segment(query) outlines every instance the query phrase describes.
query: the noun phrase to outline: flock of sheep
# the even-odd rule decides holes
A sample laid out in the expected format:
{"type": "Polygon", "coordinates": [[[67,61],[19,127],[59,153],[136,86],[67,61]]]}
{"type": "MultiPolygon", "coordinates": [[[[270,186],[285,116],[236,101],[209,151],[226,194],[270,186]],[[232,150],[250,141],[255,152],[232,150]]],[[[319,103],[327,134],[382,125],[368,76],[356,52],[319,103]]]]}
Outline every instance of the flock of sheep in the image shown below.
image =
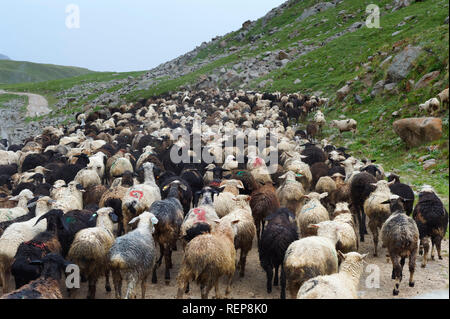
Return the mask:
{"type": "MultiPolygon", "coordinates": [[[[195,283],[200,287],[202,298],[207,298],[213,287],[217,298],[224,297],[219,288],[220,278],[226,278],[225,297],[231,297],[234,273],[245,276],[246,258],[256,239],[261,268],[267,275],[267,292],[272,292],[272,284],[281,286],[281,298],[286,298],[286,289],[290,298],[357,298],[357,290],[366,254],[359,253],[359,244],[367,234],[366,221],[374,241],[374,255],[379,253],[378,234],[393,263],[394,295],[398,295],[405,259],[409,258],[410,286],[414,285],[414,267],[417,253],[421,253],[425,268],[430,249],[433,260],[435,246],[441,259],[441,241],[447,229],[448,214],[433,188],[426,185],[420,190],[418,203],[413,207],[415,194],[397,175],[385,173],[381,165],[349,155],[344,148],[333,145],[324,140],[315,142],[326,121],[319,107],[327,107],[327,99],[299,94],[262,93],[210,90],[193,92],[179,92],[123,105],[75,115],[78,123],[65,127],[46,127],[40,135],[29,138],[20,145],[6,145],[0,152],[0,279],[5,298],[63,298],[61,283],[68,265],[74,264],[79,267],[82,282],[88,283],[88,298],[95,298],[97,281],[104,276],[106,291],[111,291],[110,274],[116,298],[137,298],[137,284],[144,299],[148,277],[157,282],[157,269],[164,263],[164,280],[168,285],[176,274],[178,290],[174,297],[182,298],[195,283]],[[183,249],[183,259],[178,273],[173,275],[172,250],[183,249]],[[260,147],[251,143],[253,139],[266,140],[272,132],[276,133],[276,145],[260,147]],[[303,130],[293,123],[304,122],[311,111],[316,114],[303,130]],[[190,161],[178,163],[172,159],[186,150],[190,161]],[[199,152],[210,155],[215,161],[211,163],[198,156],[199,152]],[[188,136],[174,133],[181,129],[187,130],[188,136]],[[267,156],[274,152],[276,156],[267,161],[267,156]],[[198,136],[200,145],[191,143],[198,136]],[[122,281],[126,283],[123,296],[122,281]]],[[[331,125],[342,131],[356,132],[356,120],[333,120],[331,125]]],[[[67,288],[69,297],[77,293],[77,288],[67,288]]]]}

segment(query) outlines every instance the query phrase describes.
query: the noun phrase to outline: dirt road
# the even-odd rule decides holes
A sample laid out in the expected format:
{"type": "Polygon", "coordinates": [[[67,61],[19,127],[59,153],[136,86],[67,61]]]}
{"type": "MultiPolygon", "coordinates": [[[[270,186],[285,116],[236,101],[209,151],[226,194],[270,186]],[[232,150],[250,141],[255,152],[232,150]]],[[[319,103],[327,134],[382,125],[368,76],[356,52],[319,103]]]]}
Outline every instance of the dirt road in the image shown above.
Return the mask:
{"type": "MultiPolygon", "coordinates": [[[[399,296],[393,297],[392,292],[394,283],[391,279],[392,265],[386,262],[385,249],[379,249],[379,257],[373,257],[373,245],[371,236],[366,236],[366,241],[360,245],[360,253],[369,253],[366,267],[360,281],[359,292],[360,298],[367,299],[415,298],[433,292],[430,297],[435,298],[442,297],[442,291],[448,295],[449,283],[449,241],[445,240],[442,244],[442,252],[443,260],[434,260],[429,261],[426,268],[421,268],[422,256],[418,256],[416,261],[415,286],[412,288],[408,286],[409,271],[406,263],[403,273],[404,278],[401,284],[399,296]],[[369,281],[368,288],[366,284],[367,277],[372,276],[379,277],[379,288],[374,287],[374,282],[369,281]],[[380,277],[376,276],[376,269],[373,265],[378,266],[380,277]]],[[[259,263],[259,259],[255,240],[253,248],[248,255],[245,278],[235,276],[230,297],[234,299],[276,299],[280,297],[280,288],[275,286],[271,294],[266,293],[266,275],[259,263]]],[[[182,246],[178,244],[179,250],[173,253],[173,268],[171,272],[171,282],[167,287],[164,282],[164,264],[158,270],[158,284],[152,284],[149,278],[147,282],[146,299],[174,299],[177,293],[176,277],[182,257],[182,246]]],[[[106,293],[104,286],[104,278],[97,283],[97,298],[105,299],[114,298],[114,292],[106,293]]],[[[183,298],[200,299],[200,293],[199,286],[192,284],[190,293],[183,298]]],[[[80,299],[86,298],[87,292],[87,284],[83,283],[75,298],[80,299]]],[[[220,292],[224,295],[225,281],[221,280],[220,292]]],[[[214,288],[210,293],[209,298],[214,297],[214,288]]],[[[123,295],[127,285],[123,283],[123,295]]],[[[137,290],[140,298],[140,286],[137,290]]]]}
{"type": "Polygon", "coordinates": [[[28,100],[27,111],[25,115],[27,117],[33,117],[48,114],[51,110],[48,106],[48,101],[43,96],[36,94],[31,93],[13,92],[7,92],[3,90],[0,90],[0,94],[7,94],[5,93],[19,95],[28,97],[28,100]]]}

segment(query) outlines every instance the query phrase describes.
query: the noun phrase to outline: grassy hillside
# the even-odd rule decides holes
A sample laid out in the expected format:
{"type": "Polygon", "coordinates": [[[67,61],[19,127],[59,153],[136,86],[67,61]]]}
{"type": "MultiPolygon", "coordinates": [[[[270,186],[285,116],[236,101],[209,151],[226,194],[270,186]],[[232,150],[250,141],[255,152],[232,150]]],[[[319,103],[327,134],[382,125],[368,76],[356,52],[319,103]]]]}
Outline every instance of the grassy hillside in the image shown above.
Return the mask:
{"type": "Polygon", "coordinates": [[[94,72],[87,69],[76,67],[34,63],[22,61],[0,60],[0,83],[13,83],[32,82],[45,81],[65,78],[87,74],[94,72]]]}

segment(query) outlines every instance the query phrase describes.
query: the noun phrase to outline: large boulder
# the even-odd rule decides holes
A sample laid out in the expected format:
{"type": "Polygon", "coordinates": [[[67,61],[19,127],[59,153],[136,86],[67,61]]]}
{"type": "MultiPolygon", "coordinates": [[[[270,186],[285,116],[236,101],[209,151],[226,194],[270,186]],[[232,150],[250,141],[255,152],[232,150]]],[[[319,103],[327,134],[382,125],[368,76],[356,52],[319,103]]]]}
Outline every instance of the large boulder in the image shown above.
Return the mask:
{"type": "Polygon", "coordinates": [[[418,89],[423,88],[429,85],[430,81],[431,82],[439,76],[440,72],[441,71],[434,71],[424,75],[415,85],[415,89],[418,89]]]}
{"type": "Polygon", "coordinates": [[[423,50],[419,47],[408,46],[394,58],[392,63],[388,69],[387,74],[388,83],[391,82],[398,82],[403,79],[407,76],[411,68],[413,63],[418,57],[423,50]]]}
{"type": "Polygon", "coordinates": [[[336,92],[337,94],[337,96],[338,100],[342,100],[348,95],[350,91],[350,86],[348,85],[346,85],[340,89],[336,92]]]}
{"type": "Polygon", "coordinates": [[[442,135],[442,121],[440,118],[430,117],[423,118],[409,118],[398,120],[393,123],[393,128],[395,133],[410,147],[421,145],[421,144],[439,139],[442,135]]]}

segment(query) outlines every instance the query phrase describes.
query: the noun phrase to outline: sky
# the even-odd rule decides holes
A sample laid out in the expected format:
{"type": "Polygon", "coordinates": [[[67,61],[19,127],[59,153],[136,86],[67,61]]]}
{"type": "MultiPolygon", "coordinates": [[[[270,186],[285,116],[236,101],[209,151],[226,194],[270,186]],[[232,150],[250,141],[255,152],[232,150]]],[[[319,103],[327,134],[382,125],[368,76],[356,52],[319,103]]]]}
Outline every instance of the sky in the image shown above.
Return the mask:
{"type": "Polygon", "coordinates": [[[104,0],[0,0],[0,52],[14,60],[84,67],[96,71],[115,71],[120,72],[146,70],[177,57],[193,49],[204,41],[209,41],[215,36],[238,30],[246,20],[255,20],[263,16],[272,9],[286,1],[284,0],[104,0]]]}

